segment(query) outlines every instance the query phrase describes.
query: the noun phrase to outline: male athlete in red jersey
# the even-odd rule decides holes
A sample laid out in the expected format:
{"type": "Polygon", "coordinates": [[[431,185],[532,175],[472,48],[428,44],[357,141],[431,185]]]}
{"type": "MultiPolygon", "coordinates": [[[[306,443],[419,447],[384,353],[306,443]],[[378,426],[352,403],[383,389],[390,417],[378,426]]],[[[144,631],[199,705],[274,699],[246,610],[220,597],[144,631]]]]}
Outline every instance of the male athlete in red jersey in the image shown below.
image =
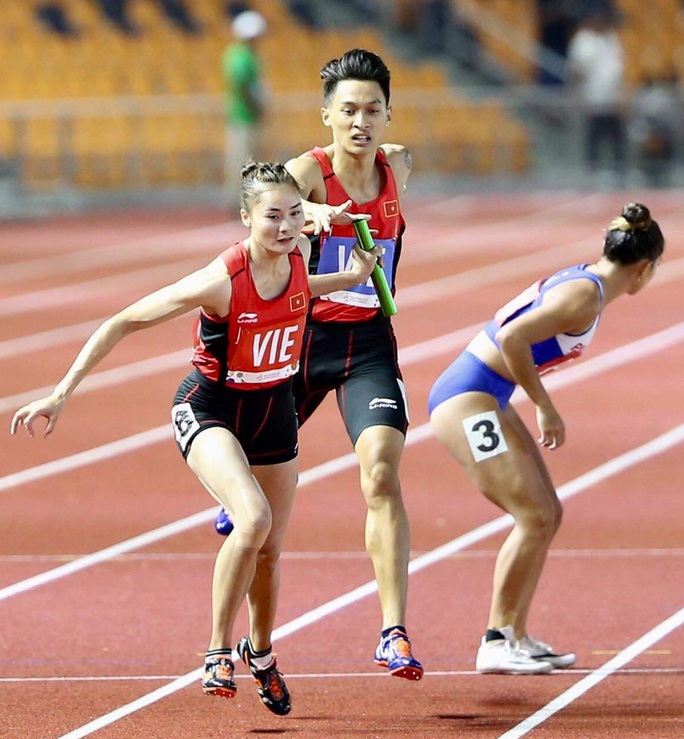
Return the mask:
{"type": "MultiPolygon", "coordinates": [[[[374,661],[396,676],[418,681],[423,675],[422,665],[413,657],[406,627],[406,612],[410,534],[398,473],[408,422],[407,402],[397,358],[397,348],[391,321],[382,315],[377,298],[370,283],[326,294],[313,301],[305,332],[301,370],[294,380],[295,399],[300,425],[308,419],[330,391],[335,391],[342,417],[360,464],[361,487],[367,504],[366,546],[374,567],[382,614],[382,630],[374,661]]],[[[306,214],[315,224],[309,272],[321,275],[344,268],[356,239],[348,214],[367,214],[375,243],[383,247],[382,265],[392,290],[405,227],[400,205],[400,193],[404,192],[411,167],[411,155],[403,145],[380,143],[392,116],[390,105],[390,72],[378,55],[357,48],[328,63],[321,70],[324,98],[322,122],[331,129],[333,141],[327,146],[311,150],[285,164],[300,184],[306,214]]]]}
{"type": "MultiPolygon", "coordinates": [[[[363,285],[322,293],[314,300],[305,331],[301,368],[294,380],[295,401],[300,425],[307,420],[330,391],[334,390],[347,431],[359,460],[362,490],[367,503],[366,546],[374,566],[382,613],[382,630],[374,661],[396,676],[418,681],[424,673],[421,664],[414,658],[405,626],[410,539],[409,524],[402,498],[398,470],[408,424],[408,411],[391,321],[382,315],[371,281],[363,285]]],[[[390,72],[378,55],[357,48],[326,64],[321,71],[324,87],[323,123],[332,129],[333,143],[323,148],[314,148],[285,164],[300,184],[307,216],[313,223],[314,233],[309,271],[317,280],[346,267],[356,240],[350,214],[365,214],[375,242],[383,247],[382,263],[389,285],[393,286],[405,226],[398,195],[404,191],[411,167],[411,157],[405,146],[381,143],[381,137],[391,118],[390,97],[390,72]]],[[[232,528],[231,518],[220,512],[215,525],[219,533],[228,534],[232,528]]]]}

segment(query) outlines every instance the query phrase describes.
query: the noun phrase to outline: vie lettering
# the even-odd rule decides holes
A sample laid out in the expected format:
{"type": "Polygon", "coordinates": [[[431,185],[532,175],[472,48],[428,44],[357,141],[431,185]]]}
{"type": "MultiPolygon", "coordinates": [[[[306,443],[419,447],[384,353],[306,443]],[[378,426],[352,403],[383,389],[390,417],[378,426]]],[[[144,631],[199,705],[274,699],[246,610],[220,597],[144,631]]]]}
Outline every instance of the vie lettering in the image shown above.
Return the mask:
{"type": "Polygon", "coordinates": [[[291,350],[295,343],[292,337],[298,330],[298,326],[288,326],[284,328],[271,329],[262,334],[256,334],[254,337],[253,348],[253,362],[255,367],[260,367],[266,362],[267,365],[271,365],[289,362],[293,359],[291,350]]]}

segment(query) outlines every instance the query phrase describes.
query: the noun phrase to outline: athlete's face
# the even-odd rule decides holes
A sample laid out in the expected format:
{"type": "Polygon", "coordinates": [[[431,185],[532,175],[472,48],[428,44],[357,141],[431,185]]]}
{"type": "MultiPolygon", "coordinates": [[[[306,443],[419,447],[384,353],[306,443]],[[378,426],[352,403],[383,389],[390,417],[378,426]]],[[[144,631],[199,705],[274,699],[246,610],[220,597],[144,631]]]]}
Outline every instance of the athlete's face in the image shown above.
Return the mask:
{"type": "Polygon", "coordinates": [[[338,83],[328,106],[321,109],[323,123],[332,128],[334,141],[353,153],[362,153],[369,150],[374,152],[380,144],[385,127],[391,119],[391,109],[387,104],[380,85],[371,81],[345,80],[338,83]]]}
{"type": "Polygon", "coordinates": [[[292,186],[284,184],[270,186],[266,189],[261,190],[253,202],[250,213],[241,209],[242,222],[251,229],[251,241],[256,245],[276,255],[288,254],[295,248],[305,221],[300,195],[292,186]]]}

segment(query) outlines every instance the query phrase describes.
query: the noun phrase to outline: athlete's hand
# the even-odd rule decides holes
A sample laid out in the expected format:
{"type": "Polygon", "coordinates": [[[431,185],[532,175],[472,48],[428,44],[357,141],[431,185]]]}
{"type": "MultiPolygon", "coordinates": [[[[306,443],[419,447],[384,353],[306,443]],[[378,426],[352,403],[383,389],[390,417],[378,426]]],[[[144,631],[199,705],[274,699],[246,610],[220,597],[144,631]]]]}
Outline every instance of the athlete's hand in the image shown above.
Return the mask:
{"type": "Polygon", "coordinates": [[[352,252],[352,264],[350,272],[357,278],[357,284],[362,284],[367,281],[381,256],[383,251],[381,247],[376,245],[371,251],[367,251],[361,248],[357,243],[352,252]]]}
{"type": "Polygon", "coordinates": [[[303,230],[307,233],[312,233],[317,235],[323,231],[330,231],[333,225],[349,225],[356,219],[363,218],[370,221],[370,216],[365,214],[355,214],[351,217],[347,212],[351,206],[353,201],[350,199],[344,203],[334,206],[327,204],[322,204],[306,202],[304,208],[307,222],[303,230]]]}
{"type": "Polygon", "coordinates": [[[565,426],[563,421],[560,416],[552,405],[546,405],[542,407],[537,405],[536,413],[538,426],[540,433],[538,441],[542,447],[545,447],[551,450],[558,448],[565,442],[565,426]]]}
{"type": "Polygon", "coordinates": [[[52,395],[32,402],[19,409],[13,416],[10,427],[10,433],[15,434],[18,428],[23,425],[32,438],[34,435],[33,423],[38,417],[43,417],[47,420],[45,428],[43,432],[43,436],[47,436],[53,431],[59,416],[64,406],[64,399],[55,398],[52,395]]]}

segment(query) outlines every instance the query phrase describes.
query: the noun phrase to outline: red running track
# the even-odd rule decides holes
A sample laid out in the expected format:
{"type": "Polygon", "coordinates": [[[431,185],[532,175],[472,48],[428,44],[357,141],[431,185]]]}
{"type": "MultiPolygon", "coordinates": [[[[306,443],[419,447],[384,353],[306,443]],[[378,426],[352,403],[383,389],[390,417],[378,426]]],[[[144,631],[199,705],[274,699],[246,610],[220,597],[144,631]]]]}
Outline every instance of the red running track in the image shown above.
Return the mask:
{"type": "MultiPolygon", "coordinates": [[[[681,298],[684,257],[682,196],[681,192],[457,197],[407,202],[408,230],[400,273],[396,327],[413,420],[401,474],[413,532],[408,622],[416,653],[428,670],[420,684],[391,678],[371,663],[381,621],[369,562],[363,548],[364,509],[353,456],[331,399],[302,430],[302,482],[285,548],[276,648],[294,698],[292,715],[278,719],[260,705],[250,678],[238,668],[239,692],[234,702],[207,699],[200,692],[197,673],[209,634],[209,584],[218,538],[213,532],[211,502],[177,455],[167,425],[169,402],[189,359],[189,317],[131,337],[121,344],[75,395],[51,438],[6,437],[0,462],[0,737],[196,738],[200,736],[385,737],[678,737],[684,735],[682,704],[684,592],[680,459],[684,432],[684,315],[681,298]],[[487,617],[493,559],[509,523],[474,488],[428,432],[426,400],[432,381],[500,302],[541,274],[597,256],[604,227],[625,201],[637,197],[649,205],[665,232],[668,248],[659,275],[645,293],[610,305],[587,358],[547,379],[568,427],[568,443],[547,458],[567,510],[530,617],[532,633],[579,656],[576,668],[536,678],[476,675],[473,658],[487,617]]],[[[0,224],[0,313],[1,421],[6,429],[14,409],[59,379],[96,322],[143,294],[203,264],[244,231],[217,212],[191,211],[159,214],[123,213],[0,224]]],[[[534,423],[529,403],[517,397],[522,416],[534,423]]]]}

